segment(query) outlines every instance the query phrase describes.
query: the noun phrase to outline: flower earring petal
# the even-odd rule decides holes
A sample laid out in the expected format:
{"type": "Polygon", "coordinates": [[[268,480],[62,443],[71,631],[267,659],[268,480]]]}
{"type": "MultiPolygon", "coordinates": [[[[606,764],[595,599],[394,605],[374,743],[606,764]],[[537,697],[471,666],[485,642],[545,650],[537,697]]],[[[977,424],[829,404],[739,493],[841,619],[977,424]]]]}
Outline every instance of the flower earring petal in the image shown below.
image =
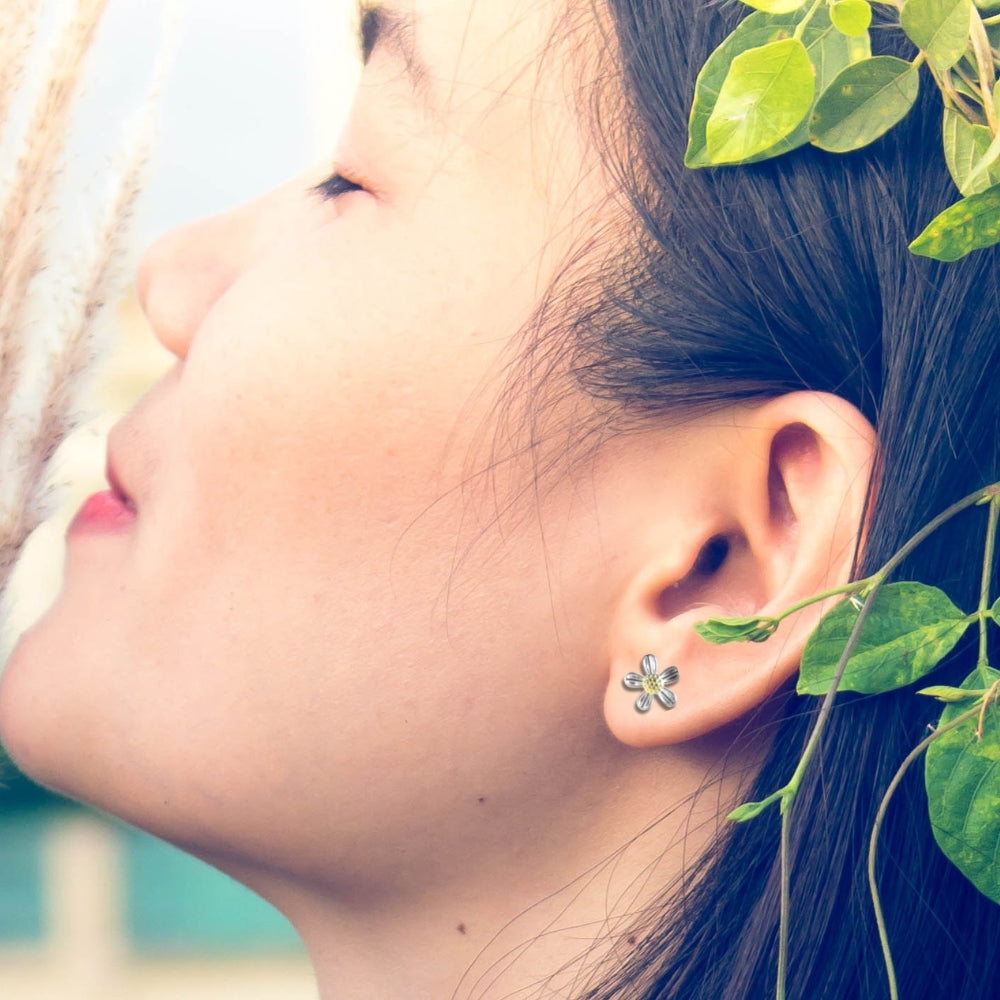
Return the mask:
{"type": "Polygon", "coordinates": [[[662,690],[655,695],[656,700],[666,709],[671,709],[675,707],[677,702],[677,696],[673,691],[667,690],[662,690]]]}
{"type": "Polygon", "coordinates": [[[640,661],[641,674],[629,671],[623,679],[623,686],[628,689],[642,691],[636,701],[635,709],[643,714],[649,710],[655,697],[664,709],[670,709],[676,706],[677,700],[676,693],[667,689],[679,680],[679,672],[677,667],[672,665],[659,672],[656,657],[652,654],[645,654],[640,661]]]}

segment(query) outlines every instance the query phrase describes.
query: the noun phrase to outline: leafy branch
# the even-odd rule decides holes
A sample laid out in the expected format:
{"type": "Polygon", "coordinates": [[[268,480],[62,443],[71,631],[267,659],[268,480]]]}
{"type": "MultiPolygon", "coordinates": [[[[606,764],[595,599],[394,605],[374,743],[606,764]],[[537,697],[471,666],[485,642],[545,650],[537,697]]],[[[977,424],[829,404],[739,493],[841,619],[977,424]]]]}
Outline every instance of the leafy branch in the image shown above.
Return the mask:
{"type": "MultiPolygon", "coordinates": [[[[988,690],[966,692],[966,698],[979,698],[976,705],[947,722],[943,722],[918,744],[906,757],[895,773],[880,803],[870,837],[867,870],[869,889],[872,901],[887,974],[891,1000],[899,1000],[898,987],[888,934],[877,881],[876,867],[877,845],[890,802],[908,770],[934,742],[973,720],[978,720],[976,738],[982,740],[984,719],[987,708],[995,704],[1000,690],[1000,681],[996,681],[988,690]]],[[[930,693],[931,688],[919,693],[930,693]]]]}
{"type": "Polygon", "coordinates": [[[990,604],[1000,506],[999,481],[958,500],[916,533],[872,576],[814,595],[771,617],[708,620],[694,626],[701,636],[714,643],[766,640],[791,613],[841,594],[846,597],[829,610],[805,642],[797,687],[798,694],[823,696],[816,722],[790,780],[763,800],[744,803],[729,815],[730,820],[742,822],[754,819],[775,803],[781,803],[781,881],[777,1000],[785,1000],[790,914],[790,821],[794,800],[828,723],[838,691],[874,694],[896,690],[920,680],[935,669],[975,621],[979,630],[979,650],[976,668],[958,687],[932,686],[917,692],[946,703],[938,727],[906,757],[887,789],[872,828],[869,855],[869,882],[893,1000],[899,995],[875,875],[876,846],[888,805],[905,772],[926,752],[925,781],[932,832],[943,852],[982,893],[1000,904],[1000,871],[992,855],[1000,838],[1000,814],[994,806],[1000,799],[1000,724],[987,725],[987,716],[998,700],[1000,673],[988,664],[988,625],[1000,625],[1000,599],[990,604]],[[956,515],[979,504],[988,507],[978,608],[967,615],[939,589],[916,581],[888,582],[890,576],[915,548],[956,515]]]}
{"type": "Polygon", "coordinates": [[[988,14],[1000,0],[906,0],[879,4],[873,0],[741,0],[754,9],[708,58],[698,77],[690,118],[685,164],[693,168],[749,163],[779,156],[808,143],[833,153],[845,153],[869,145],[904,119],[918,99],[921,67],[925,66],[943,98],[942,142],[947,166],[961,198],[938,215],[909,245],[912,253],[952,262],[974,250],[1000,243],[1000,86],[996,75],[1000,60],[1000,14],[988,14]],[[912,60],[871,53],[873,6],[884,8],[917,50],[912,60]]]}

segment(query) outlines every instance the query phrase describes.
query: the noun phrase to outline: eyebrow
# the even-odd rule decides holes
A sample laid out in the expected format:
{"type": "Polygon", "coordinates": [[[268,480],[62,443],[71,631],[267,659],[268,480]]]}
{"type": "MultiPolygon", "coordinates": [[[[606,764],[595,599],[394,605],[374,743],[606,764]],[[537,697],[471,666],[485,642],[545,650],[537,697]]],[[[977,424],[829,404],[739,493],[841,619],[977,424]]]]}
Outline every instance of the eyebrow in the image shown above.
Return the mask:
{"type": "Polygon", "coordinates": [[[430,103],[430,72],[416,44],[415,31],[415,18],[412,13],[395,10],[381,3],[370,0],[359,0],[358,9],[359,26],[358,33],[363,65],[367,64],[376,48],[382,48],[399,60],[414,91],[426,103],[430,103]]]}

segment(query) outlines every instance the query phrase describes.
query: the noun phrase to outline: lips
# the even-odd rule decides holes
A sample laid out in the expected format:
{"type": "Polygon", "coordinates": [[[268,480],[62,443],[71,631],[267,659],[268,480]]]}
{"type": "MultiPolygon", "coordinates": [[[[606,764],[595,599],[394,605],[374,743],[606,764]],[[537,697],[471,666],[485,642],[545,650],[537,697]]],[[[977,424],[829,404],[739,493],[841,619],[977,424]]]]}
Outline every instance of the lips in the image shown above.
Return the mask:
{"type": "Polygon", "coordinates": [[[135,503],[126,491],[121,482],[109,450],[105,472],[106,478],[110,487],[110,491],[119,502],[123,506],[134,514],[136,511],[136,507],[135,503]]]}
{"type": "Polygon", "coordinates": [[[110,488],[93,495],[85,501],[71,523],[67,532],[68,536],[113,534],[129,529],[136,520],[137,512],[136,505],[124,488],[118,474],[109,449],[109,455],[106,467],[106,475],[110,488]]]}

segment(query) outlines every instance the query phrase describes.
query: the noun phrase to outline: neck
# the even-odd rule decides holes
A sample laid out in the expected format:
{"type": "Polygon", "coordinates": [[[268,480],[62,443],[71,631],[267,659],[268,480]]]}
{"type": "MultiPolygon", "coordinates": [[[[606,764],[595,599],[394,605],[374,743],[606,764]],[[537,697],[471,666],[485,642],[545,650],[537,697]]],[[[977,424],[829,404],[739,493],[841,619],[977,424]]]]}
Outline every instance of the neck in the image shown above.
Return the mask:
{"type": "Polygon", "coordinates": [[[718,830],[719,802],[736,801],[737,780],[714,778],[702,752],[673,748],[664,760],[657,754],[631,755],[632,767],[625,769],[612,801],[591,803],[555,831],[526,824],[521,842],[511,844],[505,856],[482,856],[475,864],[476,845],[470,845],[469,857],[456,858],[454,878],[418,892],[388,892],[379,898],[311,885],[290,887],[287,883],[264,892],[295,922],[314,963],[322,1000],[494,1000],[504,997],[566,997],[578,995],[610,965],[619,966],[636,940],[635,931],[646,908],[662,906],[663,889],[680,882],[718,830]]]}

